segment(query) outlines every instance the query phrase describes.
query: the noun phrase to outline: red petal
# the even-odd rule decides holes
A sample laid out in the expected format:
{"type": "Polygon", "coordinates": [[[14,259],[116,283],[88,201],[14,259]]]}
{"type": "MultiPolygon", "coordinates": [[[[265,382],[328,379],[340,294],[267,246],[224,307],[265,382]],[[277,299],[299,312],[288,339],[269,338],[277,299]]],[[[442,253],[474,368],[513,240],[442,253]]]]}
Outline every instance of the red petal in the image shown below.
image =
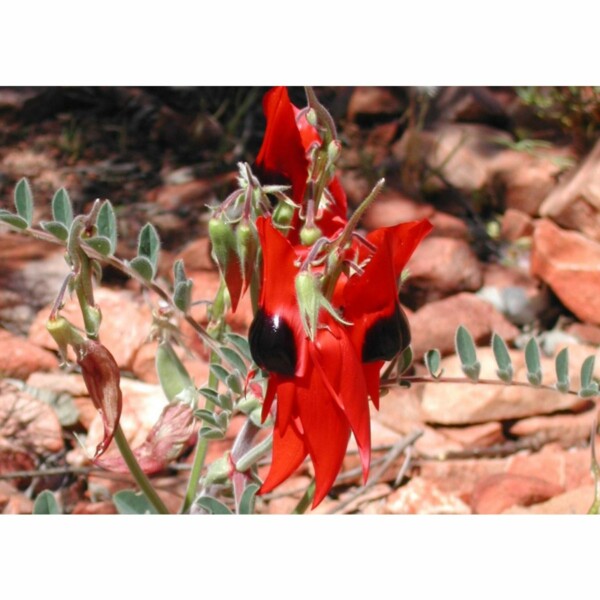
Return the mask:
{"type": "Polygon", "coordinates": [[[229,258],[224,276],[227,289],[229,293],[232,308],[232,312],[236,311],[240,299],[247,286],[244,286],[243,276],[240,262],[237,254],[232,252],[229,258]]]}
{"type": "Polygon", "coordinates": [[[419,244],[424,238],[433,229],[433,225],[426,219],[425,220],[402,223],[394,226],[378,229],[368,234],[366,238],[377,246],[379,246],[385,236],[390,240],[395,276],[399,277],[405,266],[419,244]]]}
{"type": "Polygon", "coordinates": [[[273,441],[272,464],[268,475],[259,490],[259,494],[264,494],[271,491],[291,475],[301,464],[307,454],[307,449],[302,436],[293,421],[282,434],[276,425],[273,432],[273,441]]]}
{"type": "Polygon", "coordinates": [[[263,143],[256,159],[256,164],[269,174],[283,175],[292,183],[292,196],[295,202],[302,203],[304,195],[308,173],[308,161],[305,154],[305,150],[295,117],[294,107],[290,101],[286,87],[275,87],[266,94],[263,100],[263,107],[267,121],[266,129],[263,143]]]}
{"type": "Polygon", "coordinates": [[[385,361],[374,361],[376,362],[364,363],[363,362],[362,367],[368,393],[376,409],[379,409],[380,387],[380,371],[385,361]]]}

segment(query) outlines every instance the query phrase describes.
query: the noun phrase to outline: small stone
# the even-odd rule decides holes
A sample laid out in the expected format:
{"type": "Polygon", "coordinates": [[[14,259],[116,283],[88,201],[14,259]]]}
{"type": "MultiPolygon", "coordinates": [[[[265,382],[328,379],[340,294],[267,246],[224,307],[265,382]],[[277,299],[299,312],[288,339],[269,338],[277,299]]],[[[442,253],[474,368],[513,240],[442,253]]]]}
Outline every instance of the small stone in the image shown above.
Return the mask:
{"type": "Polygon", "coordinates": [[[404,285],[407,294],[417,295],[420,299],[420,305],[464,291],[477,291],[483,283],[483,276],[480,264],[474,252],[466,241],[459,239],[435,237],[427,237],[421,243],[407,265],[410,276],[404,285]]]}
{"type": "Polygon", "coordinates": [[[570,335],[575,337],[580,342],[597,346],[600,346],[600,326],[587,323],[583,323],[575,322],[565,328],[565,331],[570,335]]]}
{"type": "Polygon", "coordinates": [[[434,207],[428,204],[419,203],[400,192],[392,189],[384,189],[376,200],[366,211],[362,219],[362,225],[369,230],[396,225],[399,223],[418,220],[431,217],[434,213],[434,207]]]}
{"type": "Polygon", "coordinates": [[[347,117],[349,121],[357,121],[362,115],[378,115],[382,114],[391,115],[399,115],[402,108],[401,103],[397,96],[388,88],[380,87],[356,87],[353,92],[348,105],[347,112],[347,117]]]}
{"type": "Polygon", "coordinates": [[[433,483],[420,477],[416,477],[390,495],[385,506],[385,513],[391,514],[471,514],[471,509],[459,498],[451,493],[443,492],[433,483]]]}
{"type": "Polygon", "coordinates": [[[218,268],[211,255],[211,244],[208,237],[203,237],[189,242],[175,258],[184,260],[184,267],[186,272],[202,270],[214,271],[218,268]]]}
{"type": "Polygon", "coordinates": [[[558,186],[554,186],[548,193],[540,209],[541,215],[552,219],[564,228],[577,230],[592,240],[600,242],[600,142],[597,142],[584,161],[569,174],[558,186]]]}
{"type": "Polygon", "coordinates": [[[600,296],[598,292],[600,285],[600,245],[578,233],[564,231],[547,219],[543,219],[538,223],[534,233],[531,260],[531,272],[547,283],[564,305],[582,321],[600,325],[600,296]]]}
{"type": "Polygon", "coordinates": [[[515,339],[519,331],[511,324],[489,303],[472,294],[462,293],[427,304],[413,314],[408,316],[412,335],[412,348],[416,360],[421,360],[427,350],[437,348],[444,356],[454,351],[455,337],[456,330],[460,324],[468,328],[477,344],[490,342],[492,332],[496,332],[508,341],[515,339]]]}
{"type": "Polygon", "coordinates": [[[451,440],[458,442],[464,450],[485,448],[505,442],[506,440],[504,436],[501,423],[497,422],[489,422],[480,424],[468,426],[451,428],[445,427],[438,428],[437,431],[451,440]]]}
{"type": "Polygon", "coordinates": [[[503,514],[575,514],[582,515],[587,514],[594,500],[594,486],[586,485],[563,493],[555,496],[547,501],[538,503],[530,506],[513,506],[503,512],[503,514]]]}
{"type": "Polygon", "coordinates": [[[117,514],[117,510],[112,501],[91,502],[81,501],[75,505],[72,514],[92,515],[109,514],[117,514]]]}
{"type": "MultiPolygon", "coordinates": [[[[102,320],[100,332],[102,342],[111,352],[120,368],[130,370],[136,353],[146,340],[150,332],[152,321],[152,315],[150,307],[139,298],[127,291],[117,291],[106,288],[97,288],[94,293],[96,304],[100,307],[102,314],[102,320]]],[[[29,339],[34,344],[51,349],[56,350],[56,343],[47,331],[46,325],[52,306],[48,306],[38,314],[30,330],[29,339]]],[[[67,304],[60,313],[76,327],[83,328],[83,321],[78,303],[74,300],[67,304]]]]}
{"type": "Polygon", "coordinates": [[[2,349],[2,358],[0,361],[0,377],[6,377],[24,380],[36,371],[50,371],[58,367],[58,361],[55,355],[48,351],[43,349],[27,340],[0,329],[0,346],[2,349]]]}
{"type": "Polygon", "coordinates": [[[564,491],[561,487],[537,477],[531,477],[504,473],[493,475],[480,481],[474,489],[472,497],[472,504],[473,512],[477,514],[498,514],[515,505],[526,506],[548,500],[564,491]]]}
{"type": "Polygon", "coordinates": [[[532,218],[526,213],[514,208],[508,208],[505,212],[502,218],[501,231],[501,238],[506,241],[513,242],[525,237],[529,237],[533,234],[534,226],[532,218]]]}
{"type": "Polygon", "coordinates": [[[468,241],[469,237],[469,230],[467,224],[460,218],[445,212],[440,211],[436,211],[429,217],[428,217],[433,226],[433,229],[429,236],[434,236],[446,238],[453,238],[468,241]]]}
{"type": "Polygon", "coordinates": [[[0,440],[4,439],[12,447],[43,456],[60,452],[64,446],[61,426],[55,413],[50,406],[17,389],[7,382],[0,381],[0,440]]]}

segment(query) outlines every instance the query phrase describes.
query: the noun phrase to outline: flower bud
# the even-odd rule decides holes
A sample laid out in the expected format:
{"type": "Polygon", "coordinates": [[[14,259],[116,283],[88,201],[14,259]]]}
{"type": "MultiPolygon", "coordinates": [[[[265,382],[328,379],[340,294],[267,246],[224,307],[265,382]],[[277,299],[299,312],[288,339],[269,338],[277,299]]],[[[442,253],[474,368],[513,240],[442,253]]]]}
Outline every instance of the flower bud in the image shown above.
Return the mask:
{"type": "Polygon", "coordinates": [[[204,483],[208,486],[213,484],[225,482],[228,478],[231,470],[231,466],[229,458],[229,453],[228,453],[212,462],[208,468],[204,483]]]}
{"type": "Polygon", "coordinates": [[[291,223],[294,213],[295,209],[291,205],[284,201],[280,201],[276,207],[273,213],[272,219],[273,223],[277,228],[281,230],[285,230],[291,223]]]}
{"type": "Polygon", "coordinates": [[[303,271],[296,276],[295,283],[297,299],[303,326],[308,336],[311,340],[315,339],[320,303],[321,294],[316,277],[307,271],[303,271]]]}
{"type": "Polygon", "coordinates": [[[322,237],[322,230],[315,226],[310,227],[304,226],[300,232],[300,239],[302,244],[308,246],[312,246],[318,239],[322,237]]]}
{"type": "Polygon", "coordinates": [[[318,119],[316,111],[312,108],[310,108],[306,113],[306,119],[309,124],[315,128],[318,124],[318,119]]]}
{"type": "Polygon", "coordinates": [[[236,230],[237,245],[238,255],[242,270],[243,284],[242,293],[244,293],[250,283],[254,269],[259,243],[256,231],[247,221],[242,221],[238,226],[236,230]]]}
{"type": "Polygon", "coordinates": [[[332,140],[329,144],[327,148],[327,155],[329,164],[335,163],[339,157],[341,153],[341,143],[337,140],[332,140]]]}
{"type": "Polygon", "coordinates": [[[175,352],[170,343],[166,342],[162,342],[158,346],[155,357],[155,364],[158,377],[164,392],[169,402],[176,402],[181,399],[181,393],[187,390],[195,391],[195,386],[187,370],[175,352]]]}
{"type": "Polygon", "coordinates": [[[63,361],[67,362],[67,356],[68,346],[71,345],[80,344],[84,342],[84,336],[66,319],[60,316],[55,318],[51,318],[47,321],[46,326],[47,330],[55,341],[58,347],[60,355],[63,361]]]}

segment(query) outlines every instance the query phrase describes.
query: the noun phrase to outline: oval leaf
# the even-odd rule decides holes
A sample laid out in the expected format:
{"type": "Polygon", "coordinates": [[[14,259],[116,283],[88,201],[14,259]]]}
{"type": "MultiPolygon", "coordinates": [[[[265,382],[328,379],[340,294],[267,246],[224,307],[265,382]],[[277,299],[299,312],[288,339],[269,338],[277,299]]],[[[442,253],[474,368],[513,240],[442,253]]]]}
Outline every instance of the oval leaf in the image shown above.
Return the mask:
{"type": "Polygon", "coordinates": [[[513,369],[509,352],[505,342],[500,336],[494,333],[492,337],[492,345],[495,358],[498,366],[497,375],[504,382],[509,383],[512,381],[513,369]]]}
{"type": "Polygon", "coordinates": [[[158,377],[166,397],[171,402],[175,401],[178,394],[187,389],[195,391],[194,383],[185,367],[175,352],[172,346],[167,342],[162,342],[158,348],[155,357],[155,364],[158,377]]]}
{"type": "Polygon", "coordinates": [[[69,231],[67,227],[62,222],[54,221],[48,222],[41,222],[40,224],[41,228],[60,240],[65,241],[68,239],[69,231]]]}
{"type": "Polygon", "coordinates": [[[107,238],[103,236],[97,236],[85,240],[86,244],[104,256],[109,256],[112,252],[112,248],[111,241],[107,238]]]}
{"type": "Polygon", "coordinates": [[[251,361],[252,359],[247,338],[236,333],[228,333],[224,335],[226,339],[233,344],[248,361],[251,361]]]}
{"type": "Polygon", "coordinates": [[[221,350],[223,354],[227,359],[231,365],[235,367],[241,374],[245,378],[247,374],[247,368],[246,364],[241,356],[234,350],[228,347],[222,346],[221,350]]]}
{"type": "Polygon", "coordinates": [[[238,513],[241,514],[253,514],[254,510],[255,502],[256,498],[256,494],[259,488],[258,484],[252,483],[245,488],[240,501],[238,513]]]}
{"type": "Polygon", "coordinates": [[[457,328],[455,339],[455,344],[457,353],[461,361],[462,365],[469,367],[474,366],[477,362],[475,345],[472,337],[469,331],[462,325],[457,328]]]}
{"type": "Polygon", "coordinates": [[[409,369],[413,362],[414,355],[413,354],[412,348],[409,344],[409,346],[403,350],[398,359],[397,368],[397,373],[399,377],[409,369]]]}
{"type": "Polygon", "coordinates": [[[136,515],[157,514],[155,509],[142,493],[137,493],[131,490],[123,490],[114,494],[113,498],[113,502],[119,514],[136,515]]]}
{"type": "Polygon", "coordinates": [[[184,263],[183,259],[179,259],[175,261],[173,268],[174,270],[174,282],[176,286],[180,283],[188,281],[184,269],[184,263]]]}
{"type": "Polygon", "coordinates": [[[581,387],[585,389],[585,388],[589,388],[592,383],[592,380],[595,363],[595,358],[593,355],[586,358],[583,363],[581,367],[581,387]]]}
{"type": "Polygon", "coordinates": [[[570,387],[569,370],[569,359],[568,348],[563,348],[557,355],[555,361],[555,365],[557,380],[556,386],[558,390],[564,393],[568,392],[570,387]]]}
{"type": "Polygon", "coordinates": [[[62,188],[56,191],[52,200],[52,212],[54,221],[56,221],[64,225],[68,230],[73,220],[73,212],[71,200],[66,189],[62,188]]]}
{"type": "Polygon", "coordinates": [[[441,373],[439,372],[440,366],[441,356],[439,350],[435,349],[430,349],[432,350],[427,351],[424,357],[424,361],[427,368],[431,376],[435,378],[439,377],[441,373]]]}
{"type": "Polygon", "coordinates": [[[96,222],[97,231],[99,236],[107,238],[110,242],[110,252],[106,255],[115,253],[117,242],[117,225],[114,210],[109,200],[105,200],[100,209],[98,215],[96,222]]]}
{"type": "Polygon", "coordinates": [[[173,301],[176,307],[184,313],[188,312],[191,302],[192,280],[188,280],[186,281],[181,281],[176,284],[174,293],[173,297],[173,301]]]}
{"type": "Polygon", "coordinates": [[[151,281],[153,279],[155,271],[153,266],[147,258],[142,256],[139,256],[131,260],[129,264],[132,268],[147,281],[151,281]]]}
{"type": "Polygon", "coordinates": [[[61,514],[60,510],[54,495],[49,490],[43,490],[37,497],[34,504],[32,514],[37,515],[42,515],[61,514]]]}
{"type": "Polygon", "coordinates": [[[18,215],[24,219],[29,227],[32,225],[33,215],[33,198],[29,182],[23,177],[17,184],[14,191],[14,202],[18,215]]]}
{"type": "Polygon", "coordinates": [[[148,223],[141,230],[138,243],[138,257],[146,257],[152,265],[155,272],[157,266],[160,247],[160,240],[157,232],[155,228],[152,224],[148,223]]]}
{"type": "Polygon", "coordinates": [[[7,211],[2,211],[4,212],[0,212],[0,220],[19,229],[25,230],[29,226],[27,221],[23,218],[7,211]]]}
{"type": "Polygon", "coordinates": [[[224,504],[215,498],[211,496],[203,496],[197,500],[196,504],[207,511],[211,514],[216,515],[229,515],[233,514],[231,510],[224,504]]]}
{"type": "Polygon", "coordinates": [[[525,348],[525,358],[527,370],[527,380],[534,386],[539,386],[542,381],[542,373],[540,360],[539,347],[535,338],[531,338],[525,348]]]}

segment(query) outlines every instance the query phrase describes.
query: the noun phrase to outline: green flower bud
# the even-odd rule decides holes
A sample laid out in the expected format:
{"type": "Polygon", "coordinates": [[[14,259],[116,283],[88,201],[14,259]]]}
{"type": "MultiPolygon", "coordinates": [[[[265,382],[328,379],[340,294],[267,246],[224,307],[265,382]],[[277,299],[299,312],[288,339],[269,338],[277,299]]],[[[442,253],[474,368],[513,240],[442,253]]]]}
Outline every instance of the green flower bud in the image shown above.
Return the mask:
{"type": "Polygon", "coordinates": [[[327,155],[329,164],[332,164],[336,162],[340,155],[342,146],[339,140],[332,140],[329,144],[327,148],[327,155]]]}
{"type": "Polygon", "coordinates": [[[232,257],[232,254],[236,254],[236,241],[234,233],[230,225],[224,221],[216,218],[210,218],[208,228],[209,237],[211,241],[214,257],[222,272],[226,272],[229,263],[232,257]]]}
{"type": "Polygon", "coordinates": [[[66,319],[60,316],[55,318],[51,318],[47,321],[46,326],[47,330],[55,341],[58,347],[62,360],[66,362],[67,358],[68,345],[78,345],[84,343],[85,337],[66,319]]]}
{"type": "Polygon", "coordinates": [[[277,228],[281,230],[285,230],[291,223],[294,213],[295,209],[291,205],[284,201],[280,201],[274,211],[272,217],[273,223],[277,228]]]}
{"type": "Polygon", "coordinates": [[[243,289],[245,290],[249,284],[254,270],[256,257],[259,245],[259,242],[257,234],[253,227],[246,221],[242,221],[237,227],[236,232],[238,255],[242,270],[243,282],[243,289]]]}
{"type": "Polygon", "coordinates": [[[314,226],[310,227],[304,226],[300,232],[300,239],[302,244],[308,246],[312,246],[318,239],[322,237],[322,231],[318,227],[314,226]]]}
{"type": "Polygon", "coordinates": [[[300,314],[305,331],[311,340],[315,339],[320,304],[321,292],[316,277],[307,271],[302,271],[296,277],[295,283],[297,299],[300,310],[300,314]]]}
{"type": "Polygon", "coordinates": [[[229,451],[225,455],[214,461],[211,464],[208,468],[205,478],[205,485],[211,485],[217,483],[222,483],[226,481],[232,468],[229,458],[229,451]]]}
{"type": "Polygon", "coordinates": [[[162,342],[158,347],[155,358],[155,364],[160,383],[169,402],[174,402],[181,398],[181,393],[187,390],[195,390],[194,384],[187,370],[175,352],[170,343],[166,342],[162,342]]]}

